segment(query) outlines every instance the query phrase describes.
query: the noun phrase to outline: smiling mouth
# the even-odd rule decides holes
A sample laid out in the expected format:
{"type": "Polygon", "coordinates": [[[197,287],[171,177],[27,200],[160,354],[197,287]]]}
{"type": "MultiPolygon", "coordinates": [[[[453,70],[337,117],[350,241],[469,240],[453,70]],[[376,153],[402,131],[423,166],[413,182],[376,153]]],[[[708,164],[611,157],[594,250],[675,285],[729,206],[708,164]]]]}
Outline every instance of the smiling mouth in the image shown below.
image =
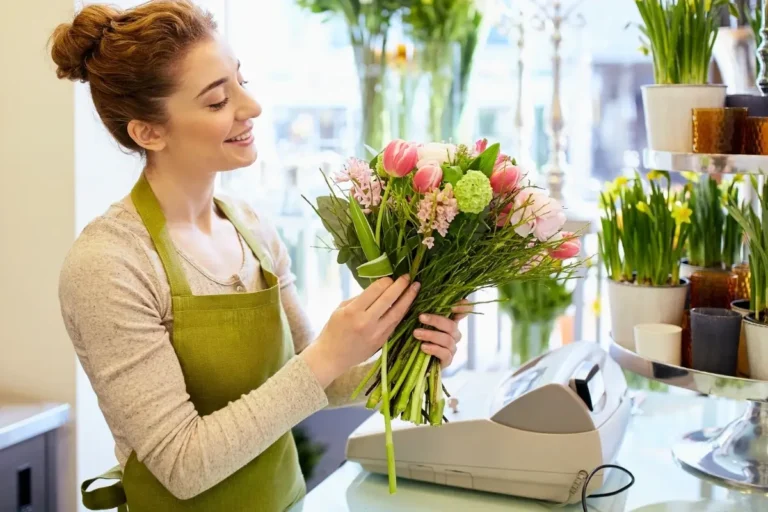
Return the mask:
{"type": "Polygon", "coordinates": [[[251,137],[252,133],[252,129],[250,129],[245,132],[235,137],[225,140],[225,142],[239,142],[247,140],[251,137]]]}

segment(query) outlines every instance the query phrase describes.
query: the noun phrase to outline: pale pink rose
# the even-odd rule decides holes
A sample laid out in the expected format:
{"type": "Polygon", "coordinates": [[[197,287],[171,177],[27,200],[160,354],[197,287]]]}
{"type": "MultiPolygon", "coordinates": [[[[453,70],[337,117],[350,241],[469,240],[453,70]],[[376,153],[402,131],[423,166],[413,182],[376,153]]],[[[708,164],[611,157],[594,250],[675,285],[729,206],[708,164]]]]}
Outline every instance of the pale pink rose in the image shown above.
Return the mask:
{"type": "Polygon", "coordinates": [[[474,150],[475,157],[476,156],[484,152],[487,148],[488,144],[488,139],[484,138],[477,141],[476,142],[474,150]]]}
{"type": "Polygon", "coordinates": [[[440,166],[433,164],[429,164],[429,165],[419,168],[416,172],[413,178],[413,186],[416,191],[420,193],[428,193],[441,185],[443,177],[443,172],[440,166]]]}
{"type": "Polygon", "coordinates": [[[530,207],[525,205],[532,193],[530,189],[522,189],[516,196],[513,205],[514,210],[510,216],[510,224],[517,227],[514,228],[517,234],[522,237],[527,237],[532,233],[535,225],[535,219],[530,207]]]}
{"type": "Polygon", "coordinates": [[[509,157],[504,157],[501,161],[497,160],[490,178],[490,182],[494,192],[497,195],[507,194],[513,192],[517,189],[519,183],[522,176],[522,173],[519,167],[512,165],[509,157]]]}
{"type": "Polygon", "coordinates": [[[418,161],[415,163],[417,168],[425,167],[427,165],[432,164],[440,166],[445,163],[452,163],[455,157],[457,147],[452,144],[438,143],[434,142],[432,143],[424,144],[418,148],[418,161]]]}
{"type": "Polygon", "coordinates": [[[549,254],[552,258],[563,260],[569,259],[577,256],[581,251],[581,243],[579,239],[573,236],[573,233],[567,232],[560,232],[552,238],[556,241],[565,240],[558,248],[548,250],[549,254]]]}
{"type": "Polygon", "coordinates": [[[533,211],[536,217],[534,231],[534,235],[541,241],[545,241],[550,239],[560,231],[566,222],[566,216],[562,209],[561,205],[557,200],[550,198],[544,194],[539,194],[544,198],[541,202],[547,201],[544,206],[533,211]]]}
{"type": "Polygon", "coordinates": [[[398,139],[389,143],[385,149],[382,156],[382,161],[384,169],[390,176],[397,177],[402,177],[408,175],[414,168],[419,157],[418,146],[403,140],[398,139]]]}

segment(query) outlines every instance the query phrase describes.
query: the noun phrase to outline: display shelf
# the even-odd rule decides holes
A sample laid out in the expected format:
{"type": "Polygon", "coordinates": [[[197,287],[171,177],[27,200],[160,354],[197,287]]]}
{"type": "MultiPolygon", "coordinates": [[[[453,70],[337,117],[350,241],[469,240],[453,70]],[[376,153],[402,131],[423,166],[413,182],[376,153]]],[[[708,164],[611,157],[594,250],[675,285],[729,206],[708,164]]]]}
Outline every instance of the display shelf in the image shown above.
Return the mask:
{"type": "Polygon", "coordinates": [[[635,374],[673,386],[690,390],[707,395],[748,401],[749,405],[743,415],[722,428],[700,430],[687,434],[672,450],[676,461],[685,469],[723,486],[758,492],[768,492],[768,382],[713,374],[650,360],[639,355],[633,351],[612,342],[609,349],[610,356],[623,368],[635,374]]]}
{"type": "Polygon", "coordinates": [[[689,171],[706,174],[768,174],[768,156],[762,155],[748,155],[681,153],[647,150],[643,154],[643,166],[648,169],[676,172],[689,171]]]}

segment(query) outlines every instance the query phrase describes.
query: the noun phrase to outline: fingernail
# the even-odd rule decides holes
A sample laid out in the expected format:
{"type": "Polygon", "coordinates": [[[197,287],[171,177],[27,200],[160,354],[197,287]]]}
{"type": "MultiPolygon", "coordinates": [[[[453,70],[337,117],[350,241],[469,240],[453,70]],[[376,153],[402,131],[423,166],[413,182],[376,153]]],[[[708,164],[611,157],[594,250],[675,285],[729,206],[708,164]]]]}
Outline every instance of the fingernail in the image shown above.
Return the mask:
{"type": "Polygon", "coordinates": [[[410,281],[410,276],[409,274],[405,274],[400,277],[406,281],[406,282],[410,281]]]}
{"type": "Polygon", "coordinates": [[[417,329],[413,332],[414,336],[414,337],[419,338],[422,336],[423,331],[421,329],[417,329]]]}
{"type": "Polygon", "coordinates": [[[428,321],[428,315],[424,314],[423,314],[419,316],[420,320],[420,321],[424,322],[428,321]]]}
{"type": "Polygon", "coordinates": [[[419,290],[421,285],[420,284],[419,282],[415,282],[411,285],[414,290],[419,290]]]}

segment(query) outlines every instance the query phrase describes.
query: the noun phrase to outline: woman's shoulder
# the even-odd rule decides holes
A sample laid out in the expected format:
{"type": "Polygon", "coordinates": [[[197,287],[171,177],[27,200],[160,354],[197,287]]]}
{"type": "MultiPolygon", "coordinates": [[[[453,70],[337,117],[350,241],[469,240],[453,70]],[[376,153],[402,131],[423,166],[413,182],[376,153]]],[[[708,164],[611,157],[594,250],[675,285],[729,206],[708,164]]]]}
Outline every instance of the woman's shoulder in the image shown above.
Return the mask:
{"type": "Polygon", "coordinates": [[[106,282],[127,273],[153,275],[154,269],[149,254],[151,250],[151,240],[138,214],[130,209],[124,200],[113,204],[101,215],[89,222],[78,236],[64,259],[60,276],[61,283],[67,286],[90,283],[94,286],[102,286],[106,282]]]}

